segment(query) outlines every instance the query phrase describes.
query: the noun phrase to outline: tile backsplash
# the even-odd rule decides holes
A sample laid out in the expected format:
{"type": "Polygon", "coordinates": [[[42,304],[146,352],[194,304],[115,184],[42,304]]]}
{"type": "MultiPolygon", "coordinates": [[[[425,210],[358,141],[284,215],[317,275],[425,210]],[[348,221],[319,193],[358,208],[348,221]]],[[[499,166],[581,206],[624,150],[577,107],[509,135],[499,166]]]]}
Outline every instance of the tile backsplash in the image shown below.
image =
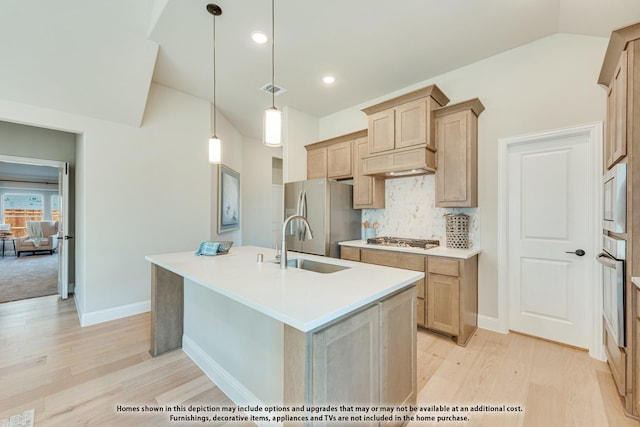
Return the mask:
{"type": "Polygon", "coordinates": [[[385,183],[385,209],[362,209],[362,222],[367,221],[371,224],[378,222],[379,226],[376,230],[376,235],[409,238],[432,239],[439,239],[441,246],[446,246],[446,221],[445,214],[454,213],[461,213],[469,215],[469,235],[471,247],[476,248],[481,247],[479,230],[480,220],[479,208],[435,208],[435,175],[423,175],[414,177],[387,179],[385,183]]]}

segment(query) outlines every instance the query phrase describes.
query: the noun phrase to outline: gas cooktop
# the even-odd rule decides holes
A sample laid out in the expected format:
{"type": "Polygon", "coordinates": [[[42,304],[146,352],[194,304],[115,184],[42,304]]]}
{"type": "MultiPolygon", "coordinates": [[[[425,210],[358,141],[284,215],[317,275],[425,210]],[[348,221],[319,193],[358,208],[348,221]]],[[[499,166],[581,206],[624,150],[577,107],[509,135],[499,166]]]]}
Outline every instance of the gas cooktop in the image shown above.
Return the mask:
{"type": "Polygon", "coordinates": [[[433,248],[439,246],[439,240],[417,239],[382,236],[367,239],[367,244],[388,246],[399,247],[411,247],[427,249],[433,248]]]}

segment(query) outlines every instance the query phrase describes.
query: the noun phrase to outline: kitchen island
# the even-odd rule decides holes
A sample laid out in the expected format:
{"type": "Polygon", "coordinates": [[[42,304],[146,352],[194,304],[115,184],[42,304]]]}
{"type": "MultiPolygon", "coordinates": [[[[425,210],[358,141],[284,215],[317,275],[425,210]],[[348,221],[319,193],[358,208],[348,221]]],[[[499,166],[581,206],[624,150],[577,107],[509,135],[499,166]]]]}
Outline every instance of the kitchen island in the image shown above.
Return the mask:
{"type": "MultiPolygon", "coordinates": [[[[228,254],[212,257],[196,256],[191,252],[146,256],[151,265],[152,289],[151,354],[156,356],[181,347],[226,394],[239,405],[268,405],[317,407],[325,405],[402,406],[416,403],[416,373],[415,282],[423,278],[425,273],[289,252],[289,259],[300,259],[332,266],[331,273],[321,273],[300,268],[282,270],[274,261],[276,250],[247,246],[232,248],[228,254]],[[264,262],[257,262],[258,254],[263,254],[264,262]]],[[[319,421],[285,423],[285,425],[324,425],[319,421]]],[[[378,425],[376,420],[364,425],[378,425]]]]}

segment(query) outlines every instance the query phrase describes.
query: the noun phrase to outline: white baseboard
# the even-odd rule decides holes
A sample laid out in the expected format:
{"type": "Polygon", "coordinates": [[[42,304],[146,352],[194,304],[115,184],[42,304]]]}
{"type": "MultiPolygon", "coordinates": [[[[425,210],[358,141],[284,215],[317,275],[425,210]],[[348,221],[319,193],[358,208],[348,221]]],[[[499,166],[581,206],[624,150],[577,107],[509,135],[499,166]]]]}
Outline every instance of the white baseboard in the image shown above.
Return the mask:
{"type": "MultiPolygon", "coordinates": [[[[80,323],[82,327],[118,319],[150,311],[151,302],[148,300],[146,301],[120,306],[108,309],[85,313],[79,313],[80,323]]],[[[76,300],[76,306],[79,307],[79,306],[76,300]]]]}
{"type": "Polygon", "coordinates": [[[483,315],[478,315],[478,327],[482,329],[490,330],[496,332],[504,334],[509,332],[502,330],[499,319],[497,318],[487,316],[483,315]]]}
{"type": "MultiPolygon", "coordinates": [[[[192,360],[207,376],[213,382],[235,403],[240,406],[265,406],[263,402],[249,390],[240,383],[213,359],[200,347],[191,339],[187,336],[183,334],[182,345],[182,349],[192,360]]],[[[255,421],[259,427],[266,426],[272,427],[279,424],[255,421]]],[[[249,415],[264,415],[264,413],[254,412],[245,412],[249,415]]]]}

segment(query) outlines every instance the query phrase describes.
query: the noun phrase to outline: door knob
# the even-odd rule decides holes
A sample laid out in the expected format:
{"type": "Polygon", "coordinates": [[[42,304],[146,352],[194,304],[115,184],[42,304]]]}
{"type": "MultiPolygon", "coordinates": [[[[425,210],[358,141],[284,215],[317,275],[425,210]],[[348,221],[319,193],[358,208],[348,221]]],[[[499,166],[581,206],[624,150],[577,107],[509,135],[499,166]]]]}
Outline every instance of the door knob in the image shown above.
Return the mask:
{"type": "Polygon", "coordinates": [[[574,251],[569,251],[565,252],[568,253],[574,254],[578,256],[584,256],[586,252],[585,251],[581,249],[578,249],[574,251]]]}

